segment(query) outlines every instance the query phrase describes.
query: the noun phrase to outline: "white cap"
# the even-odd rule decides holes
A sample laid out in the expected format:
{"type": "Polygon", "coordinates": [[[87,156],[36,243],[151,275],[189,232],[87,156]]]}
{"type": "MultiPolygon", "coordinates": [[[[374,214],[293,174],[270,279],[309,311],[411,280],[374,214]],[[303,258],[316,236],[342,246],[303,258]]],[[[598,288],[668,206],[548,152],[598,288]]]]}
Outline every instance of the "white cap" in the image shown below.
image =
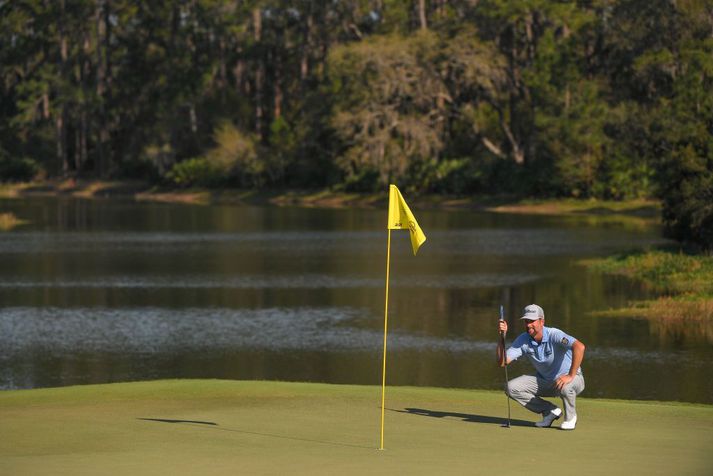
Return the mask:
{"type": "Polygon", "coordinates": [[[519,319],[533,320],[537,320],[545,317],[543,309],[538,305],[532,304],[525,307],[523,311],[523,316],[519,319]]]}

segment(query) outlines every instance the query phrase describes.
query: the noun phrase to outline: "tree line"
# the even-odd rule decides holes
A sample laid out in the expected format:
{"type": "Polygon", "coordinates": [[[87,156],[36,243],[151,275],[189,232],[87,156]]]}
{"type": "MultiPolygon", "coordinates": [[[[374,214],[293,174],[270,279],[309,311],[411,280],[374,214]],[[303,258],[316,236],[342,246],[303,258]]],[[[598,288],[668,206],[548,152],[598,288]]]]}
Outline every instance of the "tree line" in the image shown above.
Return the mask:
{"type": "Polygon", "coordinates": [[[21,180],[36,176],[139,177],[179,186],[266,188],[337,188],[356,191],[383,190],[390,182],[412,192],[618,199],[657,197],[664,203],[664,219],[670,236],[711,246],[713,230],[713,2],[706,0],[189,0],[140,2],[125,0],[0,0],[0,178],[21,180]]]}

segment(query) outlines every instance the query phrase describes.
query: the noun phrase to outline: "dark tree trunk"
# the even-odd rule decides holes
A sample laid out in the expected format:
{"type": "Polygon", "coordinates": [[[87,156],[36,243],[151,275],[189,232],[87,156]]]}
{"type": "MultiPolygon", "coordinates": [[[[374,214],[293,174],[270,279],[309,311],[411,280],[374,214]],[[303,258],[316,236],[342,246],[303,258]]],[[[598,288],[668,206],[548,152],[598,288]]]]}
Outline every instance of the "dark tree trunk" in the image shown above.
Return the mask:
{"type": "MultiPolygon", "coordinates": [[[[67,148],[67,108],[65,104],[62,104],[56,114],[55,122],[56,134],[56,148],[58,164],[62,175],[66,176],[69,170],[69,166],[67,148]]],[[[65,30],[65,0],[60,0],[60,12],[57,18],[58,39],[60,54],[58,60],[58,68],[61,80],[65,80],[67,76],[68,48],[68,41],[65,30]]]]}
{"type": "Polygon", "coordinates": [[[262,14],[261,9],[257,8],[253,10],[253,17],[254,39],[258,51],[257,64],[255,75],[255,132],[259,137],[263,138],[263,94],[265,75],[265,69],[263,57],[260,45],[262,29],[262,14]]]}
{"type": "Polygon", "coordinates": [[[109,133],[107,129],[105,109],[108,72],[109,40],[110,23],[109,22],[109,0],[97,0],[95,7],[96,35],[96,61],[97,65],[96,84],[96,92],[98,103],[96,149],[96,157],[95,172],[97,176],[103,177],[105,172],[106,154],[105,146],[108,140],[109,133]]]}

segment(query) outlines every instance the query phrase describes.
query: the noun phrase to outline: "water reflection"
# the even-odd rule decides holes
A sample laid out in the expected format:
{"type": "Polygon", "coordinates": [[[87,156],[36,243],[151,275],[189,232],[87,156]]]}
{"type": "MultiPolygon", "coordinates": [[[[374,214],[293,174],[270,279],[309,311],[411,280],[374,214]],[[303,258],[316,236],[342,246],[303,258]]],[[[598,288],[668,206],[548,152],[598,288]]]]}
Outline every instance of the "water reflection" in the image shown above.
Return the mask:
{"type": "Polygon", "coordinates": [[[662,319],[651,319],[649,326],[650,332],[664,345],[672,343],[685,347],[687,345],[706,345],[713,346],[713,320],[708,319],[696,320],[686,320],[676,319],[672,320],[662,319]]]}
{"type": "MultiPolygon", "coordinates": [[[[275,289],[286,289],[295,288],[302,289],[329,288],[333,289],[354,288],[384,288],[384,279],[361,277],[338,277],[327,275],[304,274],[293,276],[262,276],[258,275],[228,276],[218,278],[203,276],[187,276],[177,279],[170,276],[154,276],[150,277],[128,276],[101,277],[88,280],[23,281],[21,277],[0,282],[0,288],[141,288],[147,289],[186,288],[275,289]]],[[[470,288],[480,286],[501,286],[522,284],[537,280],[539,276],[524,274],[490,274],[484,273],[449,276],[438,275],[397,277],[390,281],[390,287],[431,288],[470,288]]]]}
{"type": "MultiPolygon", "coordinates": [[[[8,308],[0,316],[0,344],[6,356],[20,355],[26,352],[40,351],[46,354],[64,355],[76,352],[123,352],[162,353],[230,349],[299,350],[319,349],[323,351],[356,350],[379,351],[380,331],[358,328],[358,321],[369,319],[369,312],[346,308],[314,308],[242,310],[228,309],[185,309],[180,311],[155,308],[110,310],[88,308],[60,309],[8,308]]],[[[439,350],[451,352],[465,352],[491,349],[492,343],[469,340],[462,338],[440,338],[412,335],[395,331],[390,344],[394,350],[412,349],[439,350]]]]}
{"type": "MultiPolygon", "coordinates": [[[[83,383],[182,377],[270,379],[380,384],[386,232],[384,211],[241,207],[208,207],[104,201],[31,199],[1,201],[2,208],[31,223],[0,234],[0,388],[25,388],[83,383]]],[[[511,326],[519,330],[518,311],[523,305],[538,301],[546,310],[549,325],[561,327],[587,343],[585,366],[588,396],[713,402],[713,359],[709,328],[667,326],[641,319],[591,317],[590,312],[620,307],[633,300],[651,298],[649,291],[626,279],[591,273],[575,264],[578,259],[660,244],[659,229],[650,224],[582,219],[428,210],[417,214],[430,239],[414,259],[406,234],[393,236],[390,304],[389,383],[500,389],[503,373],[492,361],[498,305],[505,304],[511,326]],[[661,374],[670,381],[660,387],[661,374]]],[[[512,373],[530,371],[518,363],[512,373]]]]}
{"type": "MultiPolygon", "coordinates": [[[[87,352],[146,353],[151,354],[231,349],[294,350],[318,349],[322,351],[358,350],[377,352],[381,348],[380,331],[363,328],[363,322],[371,319],[370,311],[347,308],[278,308],[254,310],[241,310],[220,308],[171,310],[159,308],[125,308],[120,310],[95,308],[5,308],[0,316],[0,346],[3,350],[3,358],[14,357],[33,352],[61,356],[87,352]]],[[[442,351],[452,353],[493,352],[493,341],[481,341],[459,337],[433,337],[396,330],[390,336],[389,347],[395,351],[411,350],[442,351]]],[[[661,351],[644,351],[621,348],[595,348],[587,352],[587,360],[621,359],[629,361],[650,362],[667,359],[668,353],[661,351]]],[[[680,352],[676,360],[683,362],[689,359],[689,355],[680,352]]]]}
{"type": "MultiPolygon", "coordinates": [[[[9,233],[2,236],[3,254],[43,253],[132,252],[168,253],[198,251],[208,246],[219,247],[225,251],[234,251],[239,247],[247,247],[253,251],[281,253],[340,251],[348,247],[352,251],[382,251],[383,233],[371,231],[288,232],[280,233],[273,232],[249,233],[94,233],[90,232],[30,233],[9,233]]],[[[630,236],[607,233],[597,233],[591,230],[515,229],[483,230],[479,229],[429,233],[429,256],[445,254],[452,257],[462,255],[517,256],[576,255],[611,252],[631,247],[630,236]]],[[[636,246],[648,246],[661,242],[657,237],[641,237],[636,246]]]]}

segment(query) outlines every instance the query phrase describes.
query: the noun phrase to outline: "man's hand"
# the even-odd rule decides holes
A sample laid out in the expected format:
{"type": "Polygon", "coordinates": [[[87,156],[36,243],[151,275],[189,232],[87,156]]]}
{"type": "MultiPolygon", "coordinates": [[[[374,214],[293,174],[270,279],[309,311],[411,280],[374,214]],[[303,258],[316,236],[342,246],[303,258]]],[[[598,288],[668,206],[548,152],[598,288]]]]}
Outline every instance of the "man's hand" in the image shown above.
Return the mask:
{"type": "Polygon", "coordinates": [[[498,326],[499,333],[500,335],[500,339],[498,339],[498,344],[496,350],[496,356],[498,364],[502,367],[506,366],[508,363],[506,355],[504,346],[505,342],[505,334],[507,331],[507,324],[504,320],[500,320],[498,326]]]}
{"type": "Polygon", "coordinates": [[[555,387],[560,391],[568,384],[573,381],[573,377],[567,374],[563,374],[556,379],[555,383],[555,387]]]}
{"type": "Polygon", "coordinates": [[[568,374],[564,374],[558,377],[555,382],[555,387],[560,391],[569,383],[573,381],[574,377],[571,375],[576,373],[582,362],[586,346],[576,339],[572,345],[572,362],[570,370],[568,374]]]}

